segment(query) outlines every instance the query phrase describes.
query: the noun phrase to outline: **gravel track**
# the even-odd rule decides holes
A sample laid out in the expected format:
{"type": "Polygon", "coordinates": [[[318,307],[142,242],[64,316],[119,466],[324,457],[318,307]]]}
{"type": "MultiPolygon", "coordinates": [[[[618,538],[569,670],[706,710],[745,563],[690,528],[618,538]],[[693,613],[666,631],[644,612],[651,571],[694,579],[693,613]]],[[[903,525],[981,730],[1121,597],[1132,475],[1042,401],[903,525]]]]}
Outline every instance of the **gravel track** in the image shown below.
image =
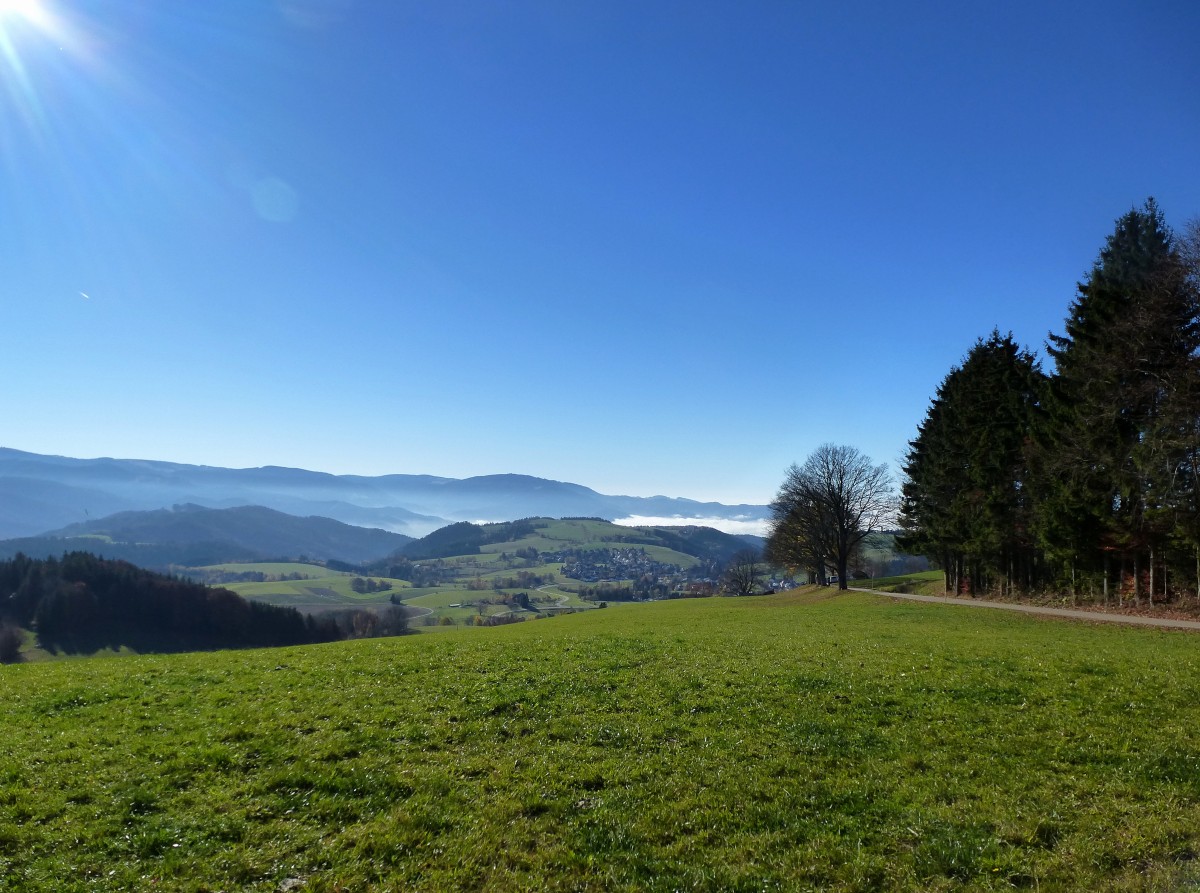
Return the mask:
{"type": "Polygon", "coordinates": [[[975,599],[971,599],[886,592],[850,586],[848,591],[852,591],[899,599],[982,608],[987,608],[1097,622],[1104,622],[1177,629],[1200,630],[1200,621],[1153,617],[1105,612],[1054,608],[975,599]]]}

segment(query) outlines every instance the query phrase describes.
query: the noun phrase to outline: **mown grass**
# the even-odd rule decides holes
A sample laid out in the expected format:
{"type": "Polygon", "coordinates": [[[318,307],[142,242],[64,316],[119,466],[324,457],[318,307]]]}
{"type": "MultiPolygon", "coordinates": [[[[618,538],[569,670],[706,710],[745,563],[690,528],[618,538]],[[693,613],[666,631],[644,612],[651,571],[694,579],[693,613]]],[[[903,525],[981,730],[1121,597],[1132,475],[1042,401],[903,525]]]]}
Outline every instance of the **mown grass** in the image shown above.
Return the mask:
{"type": "Polygon", "coordinates": [[[1195,889],[1200,841],[1200,640],[1189,634],[1054,621],[825,591],[771,597],[664,602],[543,620],[503,628],[278,650],[129,658],[3,668],[0,681],[0,889],[39,891],[118,890],[832,890],[1195,889]]]}

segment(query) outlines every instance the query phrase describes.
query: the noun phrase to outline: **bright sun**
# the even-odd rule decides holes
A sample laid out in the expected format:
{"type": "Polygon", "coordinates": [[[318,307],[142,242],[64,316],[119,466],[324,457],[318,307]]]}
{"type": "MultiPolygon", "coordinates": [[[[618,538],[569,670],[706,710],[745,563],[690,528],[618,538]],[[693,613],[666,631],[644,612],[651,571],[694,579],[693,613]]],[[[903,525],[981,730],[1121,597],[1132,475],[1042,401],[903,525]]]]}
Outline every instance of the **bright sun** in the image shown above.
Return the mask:
{"type": "Polygon", "coordinates": [[[0,19],[23,18],[32,21],[37,21],[44,17],[44,9],[40,0],[0,0],[0,19]]]}
{"type": "Polygon", "coordinates": [[[42,117],[36,81],[36,72],[29,67],[31,61],[46,53],[49,49],[60,50],[72,43],[70,33],[56,16],[52,0],[0,0],[0,116],[7,110],[13,110],[30,125],[37,126],[42,117]]]}
{"type": "Polygon", "coordinates": [[[14,30],[24,30],[24,26],[30,26],[44,34],[54,34],[57,30],[55,19],[51,9],[45,0],[0,0],[0,35],[12,40],[14,30]]]}
{"type": "Polygon", "coordinates": [[[62,35],[61,24],[57,21],[52,8],[48,0],[0,0],[0,55],[6,57],[10,67],[17,67],[20,61],[18,54],[22,49],[27,49],[27,38],[35,33],[58,40],[62,35]]]}

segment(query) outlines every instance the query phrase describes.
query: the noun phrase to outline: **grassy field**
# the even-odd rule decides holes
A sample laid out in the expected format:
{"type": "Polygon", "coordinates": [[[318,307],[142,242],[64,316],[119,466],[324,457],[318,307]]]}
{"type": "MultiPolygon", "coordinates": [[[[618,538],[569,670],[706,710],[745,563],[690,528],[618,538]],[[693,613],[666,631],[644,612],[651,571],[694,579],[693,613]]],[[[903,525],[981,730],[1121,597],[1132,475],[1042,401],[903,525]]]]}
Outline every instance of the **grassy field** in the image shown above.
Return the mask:
{"type": "Polygon", "coordinates": [[[691,568],[700,561],[693,556],[661,546],[649,544],[645,545],[620,541],[616,537],[636,536],[637,530],[617,527],[606,521],[538,519],[539,526],[533,534],[511,542],[482,546],[484,554],[510,552],[531,547],[541,552],[555,552],[572,548],[599,549],[603,548],[624,549],[633,548],[644,549],[647,555],[654,560],[668,564],[676,564],[684,568],[691,568]]]}
{"type": "Polygon", "coordinates": [[[504,891],[843,890],[1199,890],[1200,807],[1200,639],[1190,634],[1064,622],[823,591],[758,598],[687,600],[595,611],[498,628],[290,649],[110,659],[0,668],[0,890],[504,891]]]}
{"type": "Polygon", "coordinates": [[[294,580],[280,579],[261,582],[227,582],[216,584],[249,598],[266,603],[309,610],[354,607],[372,604],[388,604],[393,593],[405,598],[410,590],[410,584],[405,581],[372,575],[372,580],[385,580],[392,585],[392,590],[363,593],[355,592],[351,586],[356,574],[330,570],[322,566],[293,562],[262,562],[258,563],[233,563],[190,569],[200,573],[259,573],[276,577],[299,575],[302,579],[294,580]]]}
{"type": "MultiPolygon", "coordinates": [[[[469,585],[477,583],[488,585],[498,578],[514,578],[525,569],[563,587],[555,594],[565,599],[558,609],[586,606],[577,593],[582,584],[562,577],[563,564],[554,562],[528,564],[512,557],[517,551],[532,548],[543,553],[574,549],[642,549],[652,560],[689,569],[700,563],[698,558],[661,545],[628,543],[625,538],[649,535],[604,521],[535,519],[532,533],[516,540],[484,545],[480,553],[438,558],[439,585],[415,590],[410,583],[377,575],[372,578],[388,580],[393,588],[385,592],[355,593],[350,585],[355,574],[332,571],[320,566],[298,563],[237,563],[183,569],[202,581],[222,586],[256,601],[308,611],[387,604],[394,594],[415,608],[433,610],[432,620],[414,616],[414,628],[424,630],[444,618],[458,625],[472,620],[479,612],[473,608],[452,608],[448,605],[530,590],[537,586],[488,590],[491,595],[463,594],[469,585]],[[305,579],[295,580],[277,579],[260,582],[228,580],[217,574],[261,573],[275,578],[298,574],[305,579]]],[[[509,608],[497,607],[485,613],[507,612],[509,608]]]]}
{"type": "Polygon", "coordinates": [[[559,611],[594,609],[594,605],[581,599],[577,593],[554,586],[549,586],[538,590],[493,590],[471,591],[460,588],[409,589],[402,593],[405,605],[433,612],[430,619],[420,615],[412,619],[412,628],[421,631],[444,631],[444,627],[437,623],[443,618],[448,618],[456,624],[471,623],[477,615],[487,616],[499,613],[518,613],[531,620],[538,614],[553,614],[559,611]],[[524,591],[534,600],[537,611],[521,611],[498,602],[505,594],[524,591]],[[497,602],[489,605],[479,603],[487,601],[497,602]]]}
{"type": "MultiPolygon", "coordinates": [[[[323,566],[299,562],[241,562],[206,566],[194,570],[234,573],[254,572],[269,575],[282,576],[290,574],[297,574],[304,578],[336,575],[342,572],[331,571],[323,566]]],[[[353,576],[348,574],[342,574],[346,576],[353,576]]]]}
{"type": "Polygon", "coordinates": [[[326,576],[296,581],[256,582],[223,584],[223,588],[232,590],[243,596],[267,603],[305,608],[330,608],[356,606],[367,604],[387,604],[393,592],[404,599],[409,591],[408,582],[380,577],[370,577],[374,580],[386,580],[394,587],[386,592],[358,593],[352,589],[353,576],[342,574],[330,574],[326,576]]]}
{"type": "Polygon", "coordinates": [[[605,522],[567,520],[542,522],[536,534],[516,541],[486,546],[482,553],[439,559],[440,566],[452,569],[452,581],[426,588],[414,588],[410,582],[372,574],[370,579],[387,581],[393,587],[388,591],[356,593],[351,586],[356,574],[329,570],[321,566],[298,563],[235,563],[188,569],[200,575],[222,573],[261,573],[274,578],[300,574],[300,580],[277,579],[260,582],[219,582],[215,583],[256,601],[310,611],[389,604],[394,594],[411,607],[422,609],[422,615],[414,617],[414,629],[444,631],[437,623],[444,617],[456,624],[468,623],[480,614],[509,613],[509,606],[485,606],[481,613],[475,603],[481,600],[500,600],[504,595],[525,592],[535,599],[540,597],[535,586],[495,589],[489,587],[494,580],[514,578],[525,569],[557,583],[549,593],[559,602],[538,604],[542,612],[593,607],[578,596],[581,583],[562,577],[563,564],[553,562],[528,566],[522,561],[502,561],[500,555],[531,547],[547,552],[571,547],[602,548],[641,548],[654,560],[689,567],[695,565],[699,559],[661,546],[617,543],[605,539],[628,531],[605,522]],[[486,585],[485,589],[468,589],[475,581],[486,585]],[[426,611],[432,611],[432,620],[427,620],[426,611]]]}
{"type": "Polygon", "coordinates": [[[940,569],[899,576],[868,579],[852,581],[850,585],[859,588],[873,589],[879,591],[938,596],[945,595],[944,573],[940,569]]]}

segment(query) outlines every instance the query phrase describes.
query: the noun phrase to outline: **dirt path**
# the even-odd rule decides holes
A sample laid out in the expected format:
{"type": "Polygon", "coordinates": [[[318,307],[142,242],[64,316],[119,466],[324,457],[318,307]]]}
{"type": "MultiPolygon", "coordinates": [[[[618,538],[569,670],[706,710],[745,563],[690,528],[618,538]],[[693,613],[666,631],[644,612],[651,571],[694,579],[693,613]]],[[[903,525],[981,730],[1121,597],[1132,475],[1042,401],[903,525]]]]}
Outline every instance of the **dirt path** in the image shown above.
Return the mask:
{"type": "Polygon", "coordinates": [[[1200,630],[1200,621],[1151,617],[1092,611],[1053,608],[991,601],[980,599],[969,599],[920,595],[878,591],[864,588],[850,587],[851,591],[908,600],[984,608],[989,608],[1096,622],[1106,622],[1177,629],[1200,630]]]}

